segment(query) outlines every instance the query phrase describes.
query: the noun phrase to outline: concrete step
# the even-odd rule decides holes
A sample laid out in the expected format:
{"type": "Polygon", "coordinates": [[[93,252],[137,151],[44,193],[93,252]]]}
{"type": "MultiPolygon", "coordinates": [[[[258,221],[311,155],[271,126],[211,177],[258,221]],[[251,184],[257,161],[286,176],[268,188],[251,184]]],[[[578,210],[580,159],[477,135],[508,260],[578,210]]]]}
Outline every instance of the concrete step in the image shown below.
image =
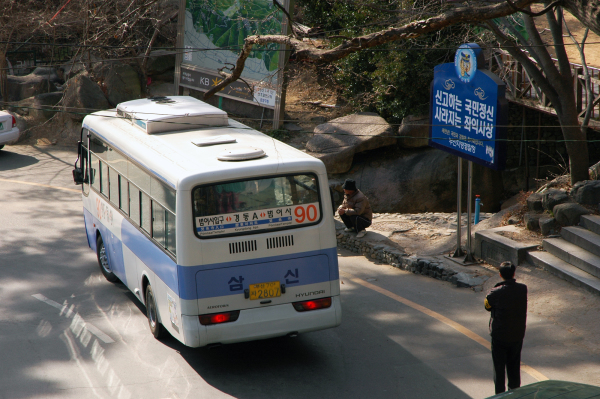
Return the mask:
{"type": "Polygon", "coordinates": [[[600,216],[598,215],[582,215],[580,221],[580,225],[594,233],[600,235],[600,216]]]}
{"type": "Polygon", "coordinates": [[[595,255],[600,256],[600,235],[597,234],[582,227],[571,226],[569,227],[563,227],[560,234],[565,240],[570,242],[594,254],[595,255]]]}
{"type": "Polygon", "coordinates": [[[543,247],[547,252],[572,265],[596,277],[600,278],[600,257],[561,238],[551,238],[543,240],[543,247]]]}
{"type": "Polygon", "coordinates": [[[539,251],[533,251],[528,254],[528,260],[536,266],[546,269],[551,273],[575,285],[584,289],[589,292],[600,295],[600,279],[566,262],[547,252],[539,251]]]}

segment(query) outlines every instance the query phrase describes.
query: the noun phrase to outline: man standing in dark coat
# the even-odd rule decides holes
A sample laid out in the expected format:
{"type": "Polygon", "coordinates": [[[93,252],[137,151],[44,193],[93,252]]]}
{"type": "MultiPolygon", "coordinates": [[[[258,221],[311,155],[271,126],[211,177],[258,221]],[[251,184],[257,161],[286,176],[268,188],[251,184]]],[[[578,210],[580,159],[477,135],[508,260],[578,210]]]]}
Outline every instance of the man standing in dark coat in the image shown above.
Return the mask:
{"type": "Polygon", "coordinates": [[[499,270],[503,281],[497,284],[487,295],[485,301],[485,309],[491,312],[490,324],[489,324],[492,341],[491,349],[494,368],[494,380],[496,394],[505,392],[505,368],[508,381],[508,389],[514,389],[520,387],[520,369],[521,353],[526,327],[527,297],[527,285],[515,282],[515,266],[510,262],[503,262],[499,270]]]}

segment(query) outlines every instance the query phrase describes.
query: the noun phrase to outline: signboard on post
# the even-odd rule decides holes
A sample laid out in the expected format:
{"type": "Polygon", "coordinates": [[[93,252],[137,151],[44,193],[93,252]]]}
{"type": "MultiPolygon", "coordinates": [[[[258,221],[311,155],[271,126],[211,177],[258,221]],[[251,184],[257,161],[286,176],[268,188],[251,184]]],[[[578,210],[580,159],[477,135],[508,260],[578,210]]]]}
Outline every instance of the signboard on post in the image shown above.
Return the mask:
{"type": "Polygon", "coordinates": [[[503,170],[506,162],[506,141],[508,118],[508,103],[505,97],[505,84],[499,78],[484,68],[483,52],[477,44],[469,43],[460,46],[455,55],[455,62],[442,64],[435,67],[430,99],[430,128],[429,145],[468,160],[496,170],[503,170]]]}
{"type": "MultiPolygon", "coordinates": [[[[180,70],[180,86],[206,92],[224,79],[219,73],[224,67],[231,69],[236,63],[245,38],[250,35],[287,34],[289,28],[287,19],[282,11],[269,0],[181,0],[181,6],[185,8],[185,20],[182,25],[184,52],[180,70]]],[[[231,84],[215,95],[272,109],[277,111],[280,105],[283,77],[283,69],[287,52],[285,46],[276,43],[265,46],[255,46],[246,61],[241,79],[231,84]]],[[[289,10],[289,0],[279,1],[285,9],[289,10]]]]}

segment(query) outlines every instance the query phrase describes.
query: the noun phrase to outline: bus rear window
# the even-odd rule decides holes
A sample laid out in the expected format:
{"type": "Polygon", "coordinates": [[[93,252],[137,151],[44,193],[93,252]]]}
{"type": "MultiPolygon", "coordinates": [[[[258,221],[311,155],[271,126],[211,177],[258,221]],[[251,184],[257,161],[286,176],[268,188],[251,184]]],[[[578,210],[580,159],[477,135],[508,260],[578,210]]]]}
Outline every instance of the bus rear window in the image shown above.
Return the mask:
{"type": "Polygon", "coordinates": [[[320,208],[317,175],[309,174],[279,176],[270,178],[253,179],[196,187],[193,191],[193,208],[196,234],[201,237],[207,237],[244,234],[297,227],[319,223],[322,213],[320,208]]]}

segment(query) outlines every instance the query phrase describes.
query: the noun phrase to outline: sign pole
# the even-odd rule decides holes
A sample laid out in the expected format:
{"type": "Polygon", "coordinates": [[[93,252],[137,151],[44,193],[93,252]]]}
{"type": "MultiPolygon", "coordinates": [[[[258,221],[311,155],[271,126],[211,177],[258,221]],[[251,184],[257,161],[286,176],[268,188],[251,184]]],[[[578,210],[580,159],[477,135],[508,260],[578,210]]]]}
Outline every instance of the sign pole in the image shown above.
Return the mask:
{"type": "Polygon", "coordinates": [[[472,197],[472,186],[473,166],[473,162],[468,160],[468,177],[467,200],[467,241],[466,256],[463,263],[474,262],[474,260],[471,249],[471,213],[472,209],[471,205],[472,197]]]}
{"type": "Polygon", "coordinates": [[[461,208],[462,186],[462,158],[458,156],[457,181],[458,181],[457,186],[457,243],[457,247],[453,257],[458,258],[456,257],[461,257],[465,255],[461,247],[461,208]]]}

